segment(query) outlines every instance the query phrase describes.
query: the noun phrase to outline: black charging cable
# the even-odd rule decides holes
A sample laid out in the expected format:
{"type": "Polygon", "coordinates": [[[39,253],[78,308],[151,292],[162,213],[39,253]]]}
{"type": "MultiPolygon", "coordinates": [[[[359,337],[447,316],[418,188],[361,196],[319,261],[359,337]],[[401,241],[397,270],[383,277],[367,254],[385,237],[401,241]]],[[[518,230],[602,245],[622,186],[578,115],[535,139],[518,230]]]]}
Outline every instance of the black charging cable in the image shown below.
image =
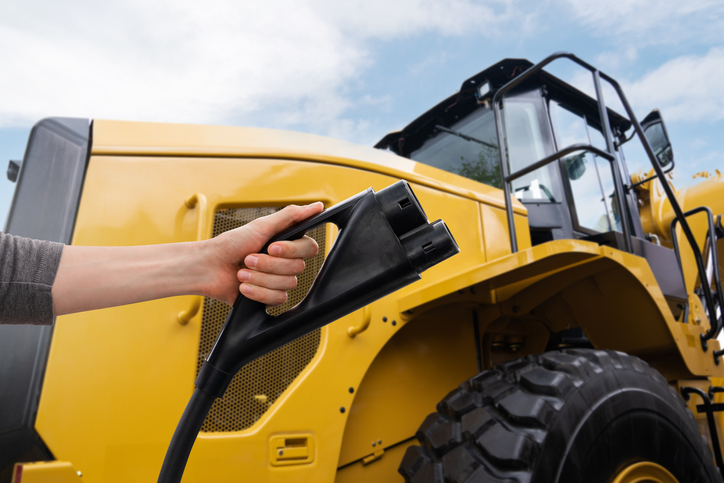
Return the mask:
{"type": "Polygon", "coordinates": [[[173,483],[180,482],[183,475],[188,458],[202,425],[216,398],[197,387],[191,397],[177,426],[167,451],[159,477],[158,483],[173,483]]]}

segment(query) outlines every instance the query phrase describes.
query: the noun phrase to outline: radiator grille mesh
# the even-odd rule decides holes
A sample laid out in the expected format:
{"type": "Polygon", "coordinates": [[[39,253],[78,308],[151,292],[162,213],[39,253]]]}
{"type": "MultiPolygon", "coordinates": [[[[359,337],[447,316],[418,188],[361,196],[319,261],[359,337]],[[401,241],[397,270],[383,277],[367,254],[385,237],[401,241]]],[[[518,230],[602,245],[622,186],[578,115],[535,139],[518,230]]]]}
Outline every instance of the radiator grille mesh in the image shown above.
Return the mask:
{"type": "MultiPolygon", "coordinates": [[[[235,377],[223,398],[215,401],[201,429],[207,432],[218,432],[239,431],[250,427],[262,416],[314,357],[319,347],[321,330],[319,329],[247,364],[235,377]]],[[[324,260],[326,227],[322,226],[307,234],[316,240],[320,248],[318,257],[307,260],[305,270],[298,278],[298,286],[288,293],[288,299],[285,304],[268,310],[270,314],[277,315],[296,305],[307,293],[324,260]]],[[[230,310],[226,304],[207,298],[204,302],[197,369],[197,373],[208,354],[230,310]]],[[[213,236],[244,225],[259,217],[279,211],[280,207],[263,207],[220,210],[214,216],[213,236]]]]}

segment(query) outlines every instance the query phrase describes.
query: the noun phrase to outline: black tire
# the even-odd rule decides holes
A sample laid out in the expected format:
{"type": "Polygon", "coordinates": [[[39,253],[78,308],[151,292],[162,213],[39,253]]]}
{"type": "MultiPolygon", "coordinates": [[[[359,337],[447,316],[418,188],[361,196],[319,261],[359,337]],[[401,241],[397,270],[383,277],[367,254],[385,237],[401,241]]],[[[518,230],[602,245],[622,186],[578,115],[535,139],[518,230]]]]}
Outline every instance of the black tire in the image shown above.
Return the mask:
{"type": "Polygon", "coordinates": [[[559,483],[568,482],[609,483],[621,470],[638,461],[654,462],[670,471],[681,482],[721,482],[711,451],[699,432],[698,425],[682,399],[660,374],[638,358],[618,352],[576,349],[532,356],[500,365],[471,379],[452,392],[437,406],[438,412],[428,416],[416,434],[421,445],[409,447],[398,470],[408,482],[503,483],[559,483]]]}

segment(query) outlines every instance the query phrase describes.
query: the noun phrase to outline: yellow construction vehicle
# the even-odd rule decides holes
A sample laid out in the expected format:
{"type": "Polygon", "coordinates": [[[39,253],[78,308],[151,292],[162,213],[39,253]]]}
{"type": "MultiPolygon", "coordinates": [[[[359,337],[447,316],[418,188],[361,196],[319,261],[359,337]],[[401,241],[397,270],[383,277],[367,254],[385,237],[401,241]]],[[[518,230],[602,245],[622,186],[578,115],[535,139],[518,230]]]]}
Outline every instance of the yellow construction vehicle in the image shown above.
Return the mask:
{"type": "MultiPolygon", "coordinates": [[[[716,338],[721,330],[724,185],[718,174],[677,192],[667,175],[675,163],[661,114],[656,110],[639,123],[615,80],[571,54],[556,54],[535,65],[520,59],[505,59],[465,81],[460,90],[399,131],[385,136],[374,149],[312,135],[263,129],[51,118],[38,123],[30,135],[6,232],[80,245],[138,245],[209,238],[290,204],[321,200],[329,207],[369,187],[381,189],[401,179],[407,180],[431,219],[445,219],[461,253],[426,271],[421,280],[245,365],[206,418],[187,463],[184,482],[338,482],[397,481],[422,482],[721,482],[722,351],[716,338]],[[552,61],[571,62],[590,72],[595,97],[589,96],[543,70],[552,61]],[[643,148],[650,168],[631,174],[625,154],[643,148]],[[624,105],[621,113],[606,107],[601,92],[608,83],[624,105]]],[[[217,301],[188,296],[58,317],[53,327],[0,326],[0,469],[12,482],[155,482],[174,429],[229,308],[217,301]]],[[[308,265],[288,303],[270,311],[278,315],[302,300],[338,233],[330,224],[310,232],[323,250],[308,265]]]]}

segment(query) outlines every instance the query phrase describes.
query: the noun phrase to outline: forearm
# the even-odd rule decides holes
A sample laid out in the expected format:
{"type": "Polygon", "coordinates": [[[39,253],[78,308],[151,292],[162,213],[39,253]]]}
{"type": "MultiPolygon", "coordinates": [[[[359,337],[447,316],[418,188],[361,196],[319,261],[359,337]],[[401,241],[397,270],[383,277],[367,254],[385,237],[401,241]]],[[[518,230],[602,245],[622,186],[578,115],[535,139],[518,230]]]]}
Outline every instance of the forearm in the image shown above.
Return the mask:
{"type": "Polygon", "coordinates": [[[232,305],[239,295],[240,282],[243,294],[253,300],[271,305],[283,303],[286,298],[285,292],[296,285],[296,277],[304,268],[303,258],[316,256],[318,249],[317,244],[307,236],[298,240],[277,242],[271,245],[269,254],[258,253],[273,235],[300,221],[322,211],[321,202],[300,207],[290,206],[278,212],[208,240],[196,242],[143,246],[119,247],[99,247],[65,246],[52,290],[54,316],[180,295],[203,295],[232,305]]]}
{"type": "Polygon", "coordinates": [[[54,315],[59,315],[145,301],[179,295],[205,295],[204,289],[209,283],[209,267],[205,260],[205,243],[179,243],[163,245],[120,247],[99,247],[65,246],[52,290],[54,315]]]}

